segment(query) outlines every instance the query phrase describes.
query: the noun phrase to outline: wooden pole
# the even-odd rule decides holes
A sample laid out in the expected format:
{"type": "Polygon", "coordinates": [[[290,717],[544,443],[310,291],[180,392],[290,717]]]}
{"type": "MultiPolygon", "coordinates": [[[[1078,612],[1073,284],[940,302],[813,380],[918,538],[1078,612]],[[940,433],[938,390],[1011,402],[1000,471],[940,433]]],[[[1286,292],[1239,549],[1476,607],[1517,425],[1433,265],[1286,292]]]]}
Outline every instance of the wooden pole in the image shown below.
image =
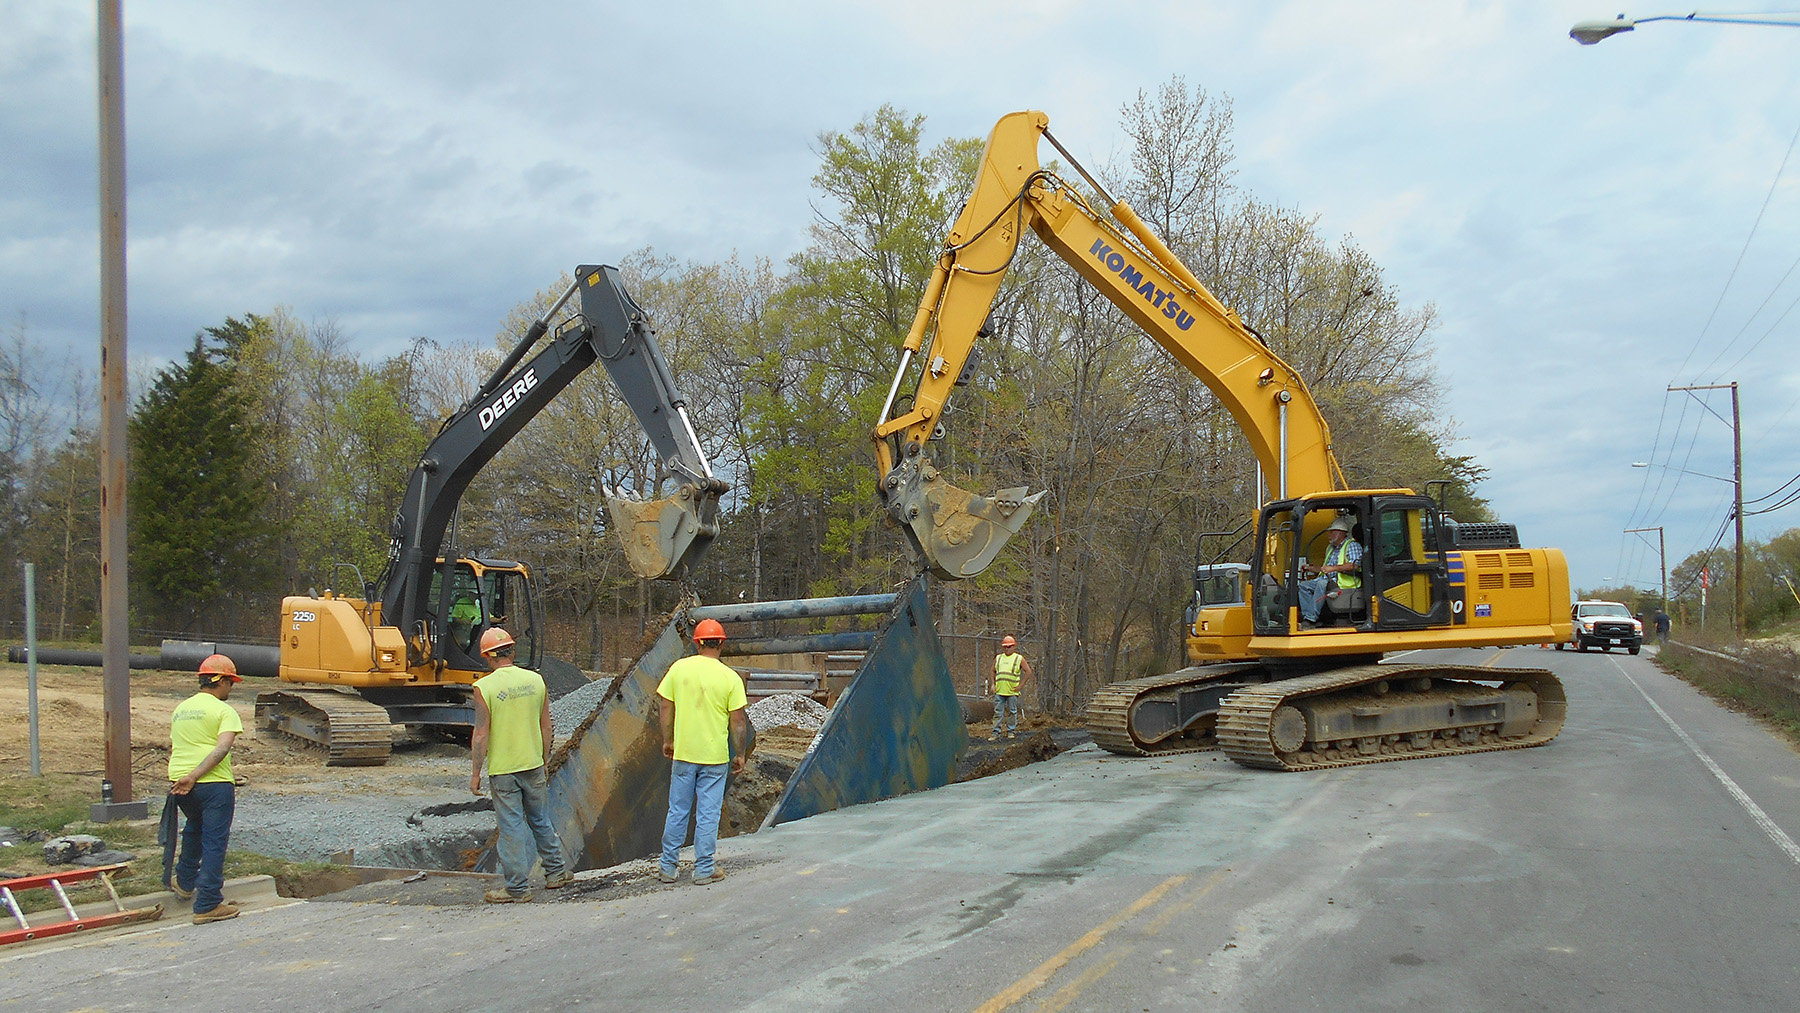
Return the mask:
{"type": "Polygon", "coordinates": [[[105,776],[112,783],[114,802],[134,800],[131,765],[126,522],[126,330],[125,171],[123,109],[122,0],[98,0],[99,166],[101,209],[101,299],[102,305],[101,378],[100,517],[102,648],[105,776]]]}

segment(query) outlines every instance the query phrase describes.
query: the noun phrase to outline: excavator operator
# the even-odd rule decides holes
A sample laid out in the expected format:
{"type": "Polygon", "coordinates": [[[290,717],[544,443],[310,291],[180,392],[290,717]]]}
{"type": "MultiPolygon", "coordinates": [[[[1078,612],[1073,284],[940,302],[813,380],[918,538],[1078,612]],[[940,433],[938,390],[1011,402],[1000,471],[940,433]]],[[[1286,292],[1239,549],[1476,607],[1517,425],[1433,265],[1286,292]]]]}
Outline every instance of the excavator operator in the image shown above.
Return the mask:
{"type": "Polygon", "coordinates": [[[465,594],[458,596],[450,609],[450,636],[466,653],[475,654],[476,630],[480,624],[481,612],[479,605],[472,596],[465,594]]]}
{"type": "Polygon", "coordinates": [[[1326,529],[1328,546],[1321,564],[1304,563],[1301,571],[1311,577],[1299,583],[1300,607],[1303,621],[1310,626],[1318,625],[1322,605],[1329,590],[1352,590],[1361,587],[1360,569],[1363,550],[1359,542],[1349,537],[1355,522],[1349,515],[1339,514],[1326,529]]]}

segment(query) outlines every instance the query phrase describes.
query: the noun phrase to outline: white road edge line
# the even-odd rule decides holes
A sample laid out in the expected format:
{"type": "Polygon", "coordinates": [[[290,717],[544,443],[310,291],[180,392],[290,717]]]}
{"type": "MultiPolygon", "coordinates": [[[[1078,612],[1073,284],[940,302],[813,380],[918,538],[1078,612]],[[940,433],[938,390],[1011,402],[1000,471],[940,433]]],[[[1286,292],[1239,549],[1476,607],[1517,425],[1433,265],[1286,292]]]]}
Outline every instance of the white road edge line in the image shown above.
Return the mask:
{"type": "Polygon", "coordinates": [[[1712,758],[1672,719],[1624,669],[1617,659],[1609,659],[1633,687],[1700,761],[1709,769],[1731,795],[1764,831],[1796,864],[1800,864],[1800,846],[1770,818],[1712,758]]]}

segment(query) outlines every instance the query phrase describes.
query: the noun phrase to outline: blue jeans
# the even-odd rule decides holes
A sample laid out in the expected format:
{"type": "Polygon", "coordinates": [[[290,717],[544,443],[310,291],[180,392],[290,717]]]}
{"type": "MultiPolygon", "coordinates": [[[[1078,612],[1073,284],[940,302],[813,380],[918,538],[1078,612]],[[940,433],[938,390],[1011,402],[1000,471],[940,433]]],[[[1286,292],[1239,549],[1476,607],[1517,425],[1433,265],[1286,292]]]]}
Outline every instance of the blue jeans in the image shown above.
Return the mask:
{"type": "Polygon", "coordinates": [[[690,814],[694,817],[695,877],[700,878],[713,874],[719,822],[730,763],[705,765],[675,759],[672,763],[668,810],[662,841],[661,869],[671,875],[676,871],[679,852],[687,836],[690,814]]]}
{"type": "Polygon", "coordinates": [[[1019,698],[1018,694],[1008,695],[996,694],[994,700],[995,721],[993,731],[993,736],[999,736],[1002,732],[1002,718],[1009,715],[1010,719],[1005,728],[1006,735],[1016,733],[1020,711],[1019,698]]]}
{"type": "Polygon", "coordinates": [[[566,871],[566,864],[559,836],[549,821],[547,810],[547,768],[541,766],[528,770],[490,776],[489,780],[498,824],[497,852],[507,891],[517,897],[529,893],[529,877],[536,860],[541,857],[546,878],[566,871]]]}
{"type": "Polygon", "coordinates": [[[1318,622],[1322,599],[1328,589],[1329,577],[1322,575],[1309,579],[1300,581],[1298,585],[1299,593],[1299,606],[1302,619],[1311,622],[1318,622]]]}
{"type": "Polygon", "coordinates": [[[192,910],[197,914],[211,911],[222,902],[223,869],[235,804],[235,786],[230,781],[198,782],[186,795],[168,795],[168,802],[177,806],[186,821],[181,833],[179,858],[175,868],[175,882],[184,890],[193,890],[194,896],[192,910]]]}

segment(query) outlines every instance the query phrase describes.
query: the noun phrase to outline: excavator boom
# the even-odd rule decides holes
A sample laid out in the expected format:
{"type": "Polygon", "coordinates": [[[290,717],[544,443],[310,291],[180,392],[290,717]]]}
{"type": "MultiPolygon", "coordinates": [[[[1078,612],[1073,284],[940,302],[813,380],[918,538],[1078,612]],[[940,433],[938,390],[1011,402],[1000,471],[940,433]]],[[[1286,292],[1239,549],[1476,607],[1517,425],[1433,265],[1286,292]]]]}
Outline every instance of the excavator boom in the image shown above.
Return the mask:
{"type": "MultiPolygon", "coordinates": [[[[392,521],[389,560],[377,592],[385,616],[415,643],[442,640],[437,629],[419,639],[419,625],[428,612],[445,621],[451,602],[429,602],[429,586],[449,525],[468,485],[486,464],[566,387],[598,360],[640,422],[660,460],[680,484],[673,496],[637,501],[620,489],[603,490],[634,572],[651,580],[684,577],[718,531],[717,500],[730,485],[714,476],[685,411],[685,406],[645,315],[628,294],[614,266],[578,266],[574,283],[532,327],[465,405],[443,425],[410,476],[402,502],[392,521]],[[570,298],[577,298],[578,314],[552,337],[549,345],[521,366],[520,361],[548,331],[550,321],[570,298]]],[[[450,583],[441,581],[441,594],[448,596],[450,583]]]]}
{"type": "Polygon", "coordinates": [[[951,232],[902,349],[902,359],[876,434],[884,503],[933,571],[949,580],[976,575],[988,565],[1040,499],[1017,487],[987,498],[957,490],[932,467],[925,449],[968,362],[1021,239],[1022,226],[1029,225],[1047,245],[1218,395],[1248,437],[1278,499],[1294,493],[1345,488],[1344,477],[1331,451],[1330,431],[1302,379],[1201,284],[1122,200],[1109,208],[1125,230],[1110,225],[1071,184],[1039,166],[1039,140],[1050,137],[1043,112],[1019,112],[1002,117],[990,137],[973,191],[951,232]],[[922,347],[924,364],[909,412],[888,418],[907,372],[922,347]]]}

